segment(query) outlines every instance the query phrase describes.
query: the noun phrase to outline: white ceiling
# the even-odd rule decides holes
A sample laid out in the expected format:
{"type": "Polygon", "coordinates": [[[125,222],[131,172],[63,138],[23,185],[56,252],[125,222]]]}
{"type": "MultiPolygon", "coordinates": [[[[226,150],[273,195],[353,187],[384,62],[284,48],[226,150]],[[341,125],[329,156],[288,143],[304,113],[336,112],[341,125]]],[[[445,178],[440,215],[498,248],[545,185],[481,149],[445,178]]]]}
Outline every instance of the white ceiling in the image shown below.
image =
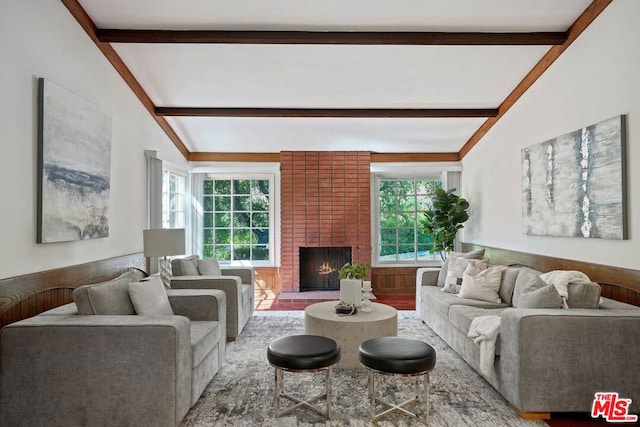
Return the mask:
{"type": "MultiPolygon", "coordinates": [[[[195,44],[112,44],[157,107],[362,108],[496,108],[548,50],[550,46],[404,46],[195,44]]],[[[566,31],[589,4],[589,0],[403,0],[277,0],[265,1],[179,0],[79,0],[98,28],[109,29],[375,31],[468,31],[501,32],[566,31]]],[[[191,152],[278,152],[282,150],[367,150],[379,152],[458,152],[485,120],[481,118],[251,118],[167,117],[168,121],[191,152]]]]}

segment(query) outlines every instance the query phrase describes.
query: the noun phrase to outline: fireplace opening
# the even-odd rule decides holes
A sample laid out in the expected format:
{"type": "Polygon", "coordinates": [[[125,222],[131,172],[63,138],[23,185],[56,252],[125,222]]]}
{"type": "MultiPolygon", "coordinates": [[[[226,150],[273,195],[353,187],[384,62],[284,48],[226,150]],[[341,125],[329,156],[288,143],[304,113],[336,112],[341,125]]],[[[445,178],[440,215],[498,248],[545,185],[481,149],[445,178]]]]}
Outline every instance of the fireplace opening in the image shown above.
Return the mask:
{"type": "Polygon", "coordinates": [[[299,257],[300,261],[300,291],[325,290],[339,290],[339,285],[338,270],[346,263],[351,262],[351,247],[300,247],[299,257]]]}

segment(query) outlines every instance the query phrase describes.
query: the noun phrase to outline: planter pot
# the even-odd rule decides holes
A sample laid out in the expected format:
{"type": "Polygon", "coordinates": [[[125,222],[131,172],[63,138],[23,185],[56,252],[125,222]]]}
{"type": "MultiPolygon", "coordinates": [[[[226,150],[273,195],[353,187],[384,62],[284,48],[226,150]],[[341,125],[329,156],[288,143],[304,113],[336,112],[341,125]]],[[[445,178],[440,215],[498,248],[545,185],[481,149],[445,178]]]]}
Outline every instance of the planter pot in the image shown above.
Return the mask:
{"type": "Polygon", "coordinates": [[[340,300],[348,304],[352,304],[359,308],[362,298],[362,279],[340,279],[340,300]]]}

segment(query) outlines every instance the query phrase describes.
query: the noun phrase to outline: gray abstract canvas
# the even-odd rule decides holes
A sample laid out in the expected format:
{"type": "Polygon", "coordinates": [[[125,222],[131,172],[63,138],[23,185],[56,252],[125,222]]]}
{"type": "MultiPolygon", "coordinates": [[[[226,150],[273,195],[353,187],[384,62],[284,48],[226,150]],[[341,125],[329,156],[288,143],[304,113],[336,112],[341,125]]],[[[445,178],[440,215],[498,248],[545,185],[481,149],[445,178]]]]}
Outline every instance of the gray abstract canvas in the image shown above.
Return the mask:
{"type": "Polygon", "coordinates": [[[626,221],[625,132],[625,116],[617,116],[584,128],[526,148],[521,151],[523,226],[523,234],[613,239],[627,239],[626,221]]]}
{"type": "Polygon", "coordinates": [[[108,215],[110,188],[111,128],[111,117],[95,105],[44,79],[39,79],[38,162],[38,222],[37,243],[46,243],[107,237],[109,233],[108,215]]]}

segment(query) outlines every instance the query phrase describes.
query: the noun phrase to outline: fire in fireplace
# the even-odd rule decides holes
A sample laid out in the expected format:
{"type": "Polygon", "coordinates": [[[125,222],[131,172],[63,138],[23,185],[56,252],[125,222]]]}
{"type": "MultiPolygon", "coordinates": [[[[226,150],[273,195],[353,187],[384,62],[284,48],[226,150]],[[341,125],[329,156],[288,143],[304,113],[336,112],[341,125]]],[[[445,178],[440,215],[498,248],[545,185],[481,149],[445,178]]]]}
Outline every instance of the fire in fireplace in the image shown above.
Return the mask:
{"type": "Polygon", "coordinates": [[[351,247],[300,247],[299,257],[300,261],[300,291],[325,290],[335,290],[339,289],[339,285],[338,270],[346,263],[351,262],[351,247]]]}

